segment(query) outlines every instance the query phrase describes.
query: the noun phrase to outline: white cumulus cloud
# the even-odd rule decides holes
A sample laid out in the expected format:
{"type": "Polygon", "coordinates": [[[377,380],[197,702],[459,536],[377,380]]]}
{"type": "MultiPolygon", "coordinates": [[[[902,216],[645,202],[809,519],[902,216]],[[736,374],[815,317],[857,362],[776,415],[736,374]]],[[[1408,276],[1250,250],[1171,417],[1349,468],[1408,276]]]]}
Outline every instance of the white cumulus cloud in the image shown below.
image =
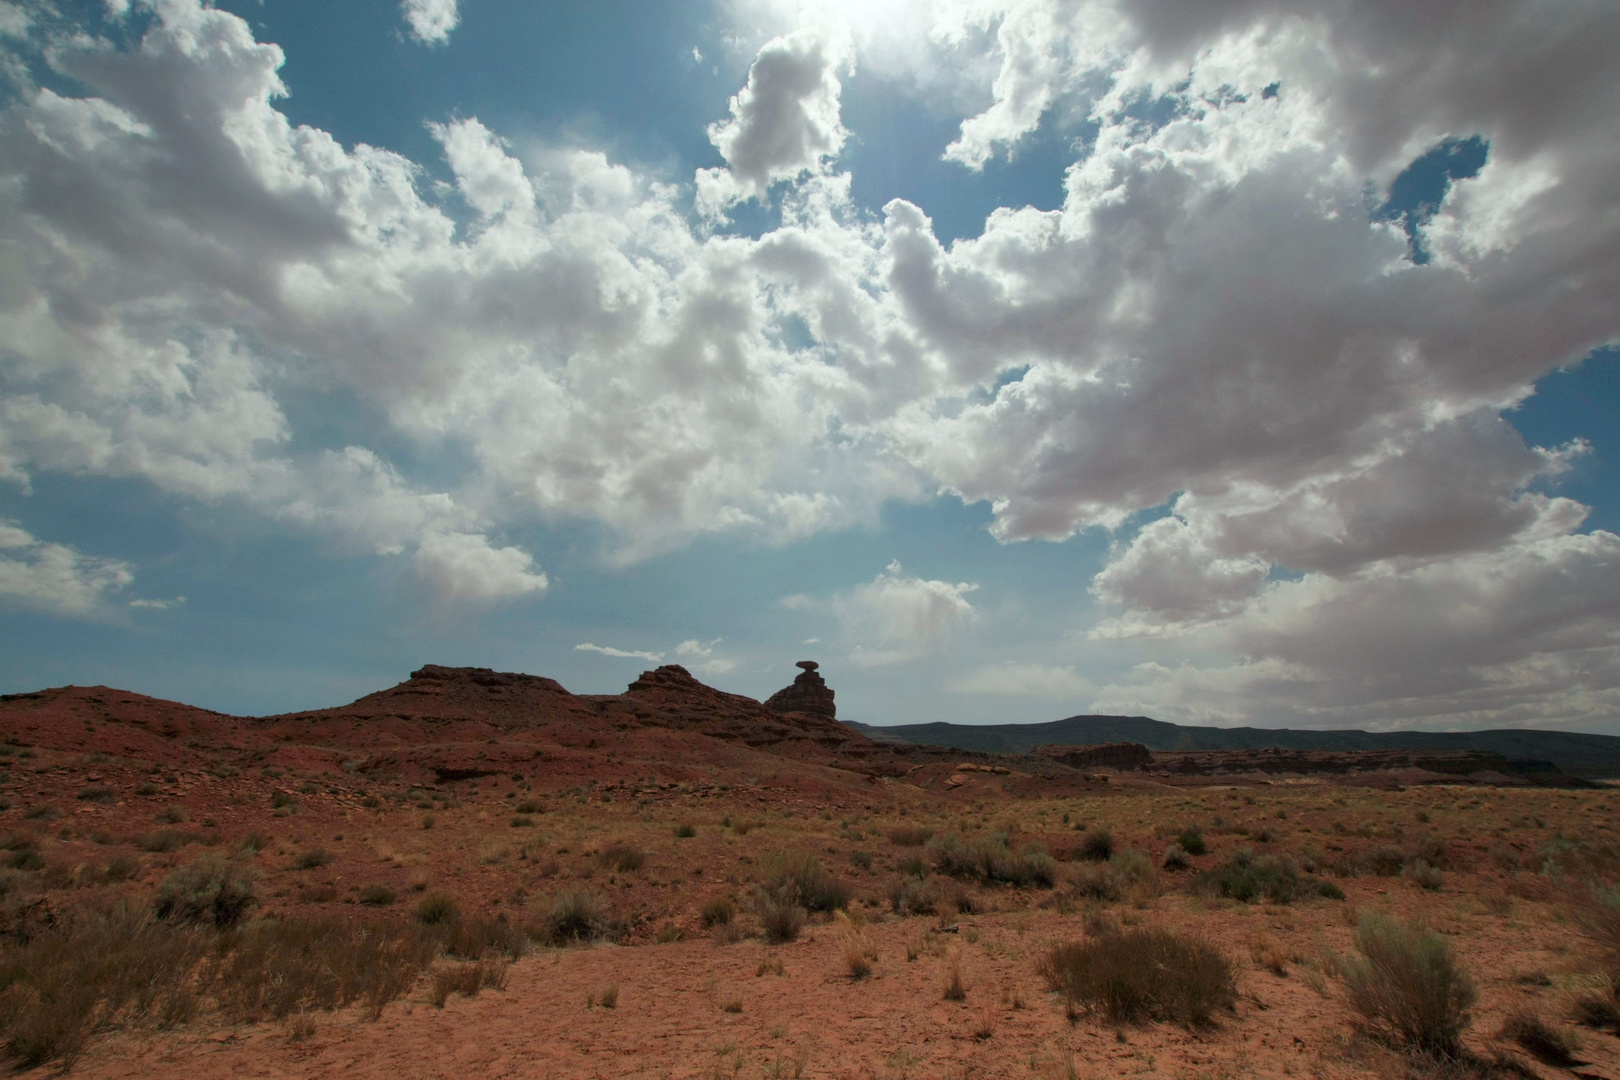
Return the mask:
{"type": "Polygon", "coordinates": [[[459,23],[458,0],[401,0],[401,11],[410,29],[411,37],[424,44],[433,45],[447,43],[451,33],[459,23]]]}
{"type": "Polygon", "coordinates": [[[109,597],[130,585],[134,579],[132,568],[123,561],[84,555],[70,546],[38,540],[16,523],[0,519],[0,601],[64,617],[86,617],[101,614],[109,597]]]}

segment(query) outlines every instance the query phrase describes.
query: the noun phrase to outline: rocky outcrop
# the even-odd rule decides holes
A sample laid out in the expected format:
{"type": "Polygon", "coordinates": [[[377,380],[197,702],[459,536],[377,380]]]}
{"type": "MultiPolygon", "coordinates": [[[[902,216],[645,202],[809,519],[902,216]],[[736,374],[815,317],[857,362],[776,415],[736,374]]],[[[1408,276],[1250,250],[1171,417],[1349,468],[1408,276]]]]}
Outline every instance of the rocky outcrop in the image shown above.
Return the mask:
{"type": "Polygon", "coordinates": [[[763,703],[777,713],[803,713],[832,719],[836,717],[833,692],[817,672],[818,662],[808,661],[798,661],[796,665],[803,670],[791,685],[775,693],[763,703]]]}
{"type": "Polygon", "coordinates": [[[1114,742],[1088,746],[1048,745],[1037,748],[1034,753],[1055,760],[1071,768],[1080,769],[1102,767],[1128,771],[1146,767],[1153,763],[1154,755],[1144,744],[1133,742],[1114,742]]]}

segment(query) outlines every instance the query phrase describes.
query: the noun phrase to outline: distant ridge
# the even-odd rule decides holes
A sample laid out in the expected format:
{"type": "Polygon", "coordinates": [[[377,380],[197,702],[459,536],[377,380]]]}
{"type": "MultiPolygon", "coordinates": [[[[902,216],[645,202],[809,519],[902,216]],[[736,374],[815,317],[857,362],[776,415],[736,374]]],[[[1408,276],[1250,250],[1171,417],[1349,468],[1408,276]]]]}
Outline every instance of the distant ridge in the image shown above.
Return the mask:
{"type": "Polygon", "coordinates": [[[1525,729],[1499,729],[1464,732],[1371,732],[1360,730],[1309,730],[1185,726],[1138,716],[1079,715],[1051,722],[1030,724],[967,725],[940,722],[891,726],[850,724],[869,738],[984,752],[1022,754],[1046,744],[1090,745],[1121,741],[1141,743],[1155,751],[1269,749],[1342,751],[1400,749],[1493,751],[1515,761],[1548,761],[1570,774],[1588,777],[1620,777],[1620,737],[1593,734],[1525,729]]]}

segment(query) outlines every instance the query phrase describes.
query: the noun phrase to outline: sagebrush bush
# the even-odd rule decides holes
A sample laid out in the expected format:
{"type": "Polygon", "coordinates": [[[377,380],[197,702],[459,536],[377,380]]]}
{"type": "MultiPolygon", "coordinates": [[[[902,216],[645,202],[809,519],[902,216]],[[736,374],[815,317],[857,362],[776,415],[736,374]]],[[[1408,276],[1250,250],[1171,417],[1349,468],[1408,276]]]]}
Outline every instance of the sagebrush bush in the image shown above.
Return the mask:
{"type": "Polygon", "coordinates": [[[1447,1058],[1456,1057],[1461,1034],[1469,1022],[1469,1010],[1478,996],[1472,980],[1455,960],[1447,943],[1435,932],[1419,925],[1399,923],[1376,912],[1362,919],[1354,937],[1360,956],[1341,961],[1341,970],[1351,1004],[1373,1027],[1395,1037],[1416,1051],[1447,1058]]]}
{"type": "Polygon", "coordinates": [[[933,836],[932,830],[919,826],[901,826],[890,829],[888,835],[891,842],[898,846],[911,847],[918,847],[927,843],[933,836]]]}
{"type": "Polygon", "coordinates": [[[1206,854],[1208,850],[1202,829],[1196,826],[1191,826],[1178,833],[1177,841],[1181,847],[1188,855],[1199,856],[1206,854]]]}
{"type": "Polygon", "coordinates": [[[368,906],[386,906],[394,903],[396,898],[395,891],[386,886],[374,884],[361,889],[358,898],[361,903],[368,906]]]}
{"type": "Polygon", "coordinates": [[[258,876],[257,871],[249,867],[238,866],[219,854],[209,853],[172,872],[161,885],[154,903],[154,910],[158,918],[178,922],[205,923],[220,927],[234,926],[255,906],[254,885],[258,876]]]}
{"type": "Polygon", "coordinates": [[[1222,953],[1202,941],[1162,930],[1143,929],[1101,936],[1088,941],[1055,945],[1037,962],[1037,970],[1052,990],[1062,993],[1071,1012],[1078,1006],[1100,1012],[1115,1022],[1134,1022],[1149,1019],[1195,1025],[1206,1024],[1218,1009],[1231,1007],[1236,999],[1235,976],[1230,962],[1222,953]]]}
{"type": "Polygon", "coordinates": [[[1189,853],[1178,843],[1173,842],[1167,846],[1163,860],[1163,868],[1170,870],[1185,870],[1190,866],[1189,853]]]}
{"type": "Polygon", "coordinates": [[[1439,891],[1443,885],[1443,876],[1441,870],[1420,858],[1409,863],[1402,873],[1405,878],[1426,891],[1439,891]]]}
{"type": "Polygon", "coordinates": [[[1006,834],[999,833],[964,840],[953,834],[936,840],[931,848],[937,870],[955,877],[976,879],[988,883],[1001,883],[1023,886],[1051,887],[1056,881],[1057,864],[1044,849],[1034,844],[1015,852],[1011,849],[1006,834]]]}
{"type": "Polygon", "coordinates": [[[1283,855],[1267,854],[1256,855],[1251,849],[1243,848],[1231,854],[1220,867],[1202,874],[1195,884],[1200,891],[1245,902],[1250,902],[1263,898],[1279,904],[1315,897],[1343,899],[1344,895],[1338,886],[1301,872],[1292,860],[1283,855]]]}

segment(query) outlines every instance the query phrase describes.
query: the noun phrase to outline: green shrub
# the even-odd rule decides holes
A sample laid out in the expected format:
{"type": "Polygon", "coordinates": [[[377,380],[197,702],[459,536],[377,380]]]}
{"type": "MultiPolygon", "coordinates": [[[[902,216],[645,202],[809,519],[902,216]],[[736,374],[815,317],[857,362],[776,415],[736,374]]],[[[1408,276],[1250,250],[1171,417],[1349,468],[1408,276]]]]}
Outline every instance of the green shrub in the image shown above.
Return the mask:
{"type": "Polygon", "coordinates": [[[1078,1006],[1101,1012],[1112,1021],[1166,1020],[1194,1026],[1207,1023],[1217,1009],[1232,1007],[1236,999],[1235,976],[1230,962],[1219,951],[1201,941],[1166,931],[1145,929],[1102,935],[1086,942],[1059,944],[1047,952],[1037,964],[1037,970],[1052,990],[1062,993],[1071,1012],[1078,1006]]]}
{"type": "Polygon", "coordinates": [[[254,884],[258,876],[251,868],[237,866],[221,855],[208,853],[173,871],[160,886],[153,909],[159,919],[180,922],[210,924],[219,927],[229,927],[239,922],[255,904],[254,884]]]}
{"type": "Polygon", "coordinates": [[[1252,902],[1262,898],[1281,904],[1313,897],[1343,899],[1344,894],[1337,886],[1300,872],[1292,860],[1285,856],[1269,854],[1255,855],[1251,849],[1243,848],[1235,852],[1218,868],[1200,876],[1196,886],[1202,891],[1244,902],[1252,902]]]}
{"type": "Polygon", "coordinates": [[[1188,855],[1197,856],[1207,854],[1208,848],[1201,828],[1197,826],[1190,826],[1182,831],[1177,838],[1177,842],[1188,855]]]}
{"type": "Polygon", "coordinates": [[[1006,834],[981,836],[963,840],[953,834],[935,841],[931,848],[937,870],[955,877],[976,879],[988,883],[1003,883],[1021,886],[1052,887],[1057,877],[1056,863],[1045,850],[1034,844],[1016,852],[1011,849],[1006,834]]]}
{"type": "Polygon", "coordinates": [[[919,847],[927,843],[933,836],[932,830],[918,826],[901,826],[889,830],[888,835],[891,842],[898,846],[909,847],[919,847]]]}
{"type": "Polygon", "coordinates": [[[392,889],[380,884],[375,884],[366,887],[361,890],[358,898],[361,904],[372,906],[385,906],[393,904],[396,899],[396,894],[392,889]]]}
{"type": "Polygon", "coordinates": [[[1417,1051],[1446,1058],[1455,1057],[1477,993],[1470,977],[1456,962],[1447,943],[1437,933],[1416,924],[1398,923],[1376,912],[1361,919],[1354,940],[1361,955],[1340,962],[1351,1005],[1374,1027],[1383,1030],[1417,1051]]]}
{"type": "Polygon", "coordinates": [[[1403,876],[1422,889],[1429,891],[1437,891],[1441,889],[1443,884],[1443,876],[1441,870],[1420,858],[1408,864],[1402,872],[1403,876]]]}
{"type": "Polygon", "coordinates": [[[86,786],[78,792],[76,798],[82,801],[89,801],[99,803],[110,803],[116,801],[116,793],[108,786],[86,786]]]}
{"type": "Polygon", "coordinates": [[[678,838],[691,838],[696,836],[697,832],[696,825],[689,823],[681,823],[674,827],[674,835],[678,838]]]}
{"type": "Polygon", "coordinates": [[[1164,869],[1173,870],[1184,870],[1190,867],[1190,863],[1187,851],[1178,843],[1172,843],[1166,847],[1163,862],[1164,869]]]}

